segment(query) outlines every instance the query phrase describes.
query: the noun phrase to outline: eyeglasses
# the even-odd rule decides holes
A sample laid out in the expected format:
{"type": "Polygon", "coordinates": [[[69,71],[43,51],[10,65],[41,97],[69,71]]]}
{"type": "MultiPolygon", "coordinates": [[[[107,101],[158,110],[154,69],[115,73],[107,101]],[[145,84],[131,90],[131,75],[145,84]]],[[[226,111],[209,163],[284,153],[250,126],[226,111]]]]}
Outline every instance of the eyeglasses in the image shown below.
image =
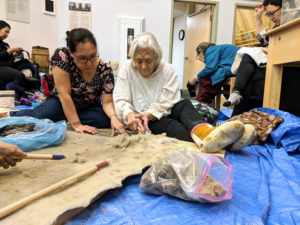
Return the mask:
{"type": "Polygon", "coordinates": [[[79,64],[85,64],[89,61],[93,63],[94,62],[99,58],[99,54],[96,55],[98,56],[94,56],[89,58],[80,58],[76,57],[73,53],[74,57],[79,64]]]}
{"type": "Polygon", "coordinates": [[[266,14],[265,15],[269,18],[273,17],[275,13],[281,9],[281,7],[279,7],[279,8],[272,12],[266,12],[266,14]]]}

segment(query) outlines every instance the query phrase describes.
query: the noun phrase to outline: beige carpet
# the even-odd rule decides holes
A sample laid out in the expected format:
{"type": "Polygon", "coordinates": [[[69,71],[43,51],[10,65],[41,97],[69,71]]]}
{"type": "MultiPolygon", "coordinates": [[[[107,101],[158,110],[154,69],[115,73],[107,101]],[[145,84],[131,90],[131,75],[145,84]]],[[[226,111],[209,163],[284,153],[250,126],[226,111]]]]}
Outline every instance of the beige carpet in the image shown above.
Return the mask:
{"type": "MultiPolygon", "coordinates": [[[[107,137],[98,135],[78,134],[72,131],[67,131],[66,139],[62,145],[32,152],[30,153],[64,154],[67,158],[59,161],[49,160],[24,160],[15,167],[7,170],[0,169],[0,208],[12,203],[53,184],[92,167],[105,160],[109,161],[110,165],[90,176],[55,193],[38,200],[10,215],[0,220],[0,225],[30,225],[61,224],[88,206],[94,200],[107,190],[122,186],[122,180],[131,175],[140,174],[143,168],[150,165],[153,162],[171,152],[187,148],[197,150],[197,146],[193,143],[183,142],[160,135],[135,135],[127,138],[123,136],[107,137]]],[[[101,131],[100,135],[109,135],[110,131],[101,131]]]]}

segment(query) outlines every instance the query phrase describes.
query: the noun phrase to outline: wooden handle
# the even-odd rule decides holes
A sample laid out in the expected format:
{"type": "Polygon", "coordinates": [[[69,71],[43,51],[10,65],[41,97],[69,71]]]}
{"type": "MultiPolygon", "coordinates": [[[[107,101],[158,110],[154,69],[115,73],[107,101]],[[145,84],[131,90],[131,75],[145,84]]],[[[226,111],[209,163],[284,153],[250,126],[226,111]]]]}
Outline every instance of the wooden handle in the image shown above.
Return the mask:
{"type": "Polygon", "coordinates": [[[63,188],[65,186],[75,182],[83,178],[91,175],[101,168],[108,166],[108,162],[104,161],[96,166],[87,170],[77,174],[59,182],[52,185],[42,190],[22,199],[14,203],[0,209],[0,219],[16,211],[25,206],[38,199],[58,190],[63,188]]]}
{"type": "Polygon", "coordinates": [[[52,159],[53,156],[50,154],[27,154],[26,158],[24,159],[52,159]]]}
{"type": "MultiPolygon", "coordinates": [[[[25,158],[22,159],[35,159],[50,160],[57,160],[64,159],[65,157],[64,155],[60,155],[44,154],[27,154],[25,158]]],[[[19,159],[17,156],[16,159],[19,159]]]]}

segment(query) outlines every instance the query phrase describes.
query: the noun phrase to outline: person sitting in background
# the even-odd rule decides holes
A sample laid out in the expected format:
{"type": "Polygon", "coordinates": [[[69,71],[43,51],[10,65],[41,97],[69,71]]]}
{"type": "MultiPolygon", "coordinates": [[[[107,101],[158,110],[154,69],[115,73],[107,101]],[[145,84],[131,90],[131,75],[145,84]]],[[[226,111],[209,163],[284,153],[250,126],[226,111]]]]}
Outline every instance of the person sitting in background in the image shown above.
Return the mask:
{"type": "MultiPolygon", "coordinates": [[[[232,116],[240,114],[252,108],[250,104],[250,95],[259,96],[263,97],[264,89],[264,83],[266,68],[264,67],[258,67],[254,59],[247,54],[244,54],[241,61],[236,74],[236,79],[234,84],[233,91],[226,102],[222,105],[226,107],[234,106],[232,116]]],[[[268,53],[268,49],[264,47],[268,46],[268,37],[262,36],[266,31],[263,25],[262,16],[265,9],[266,13],[266,16],[275,24],[273,28],[278,27],[280,24],[281,12],[282,0],[264,0],[264,2],[257,5],[255,10],[256,16],[256,28],[257,38],[260,42],[263,47],[260,49],[266,54],[268,53]]],[[[257,108],[260,105],[256,105],[257,108]]]]}
{"type": "Polygon", "coordinates": [[[26,157],[26,153],[25,153],[18,148],[17,146],[13,145],[0,141],[0,167],[2,167],[5,169],[9,168],[9,166],[13,166],[12,167],[16,165],[16,163],[22,161],[22,159],[26,157]]]}
{"type": "Polygon", "coordinates": [[[0,90],[15,90],[17,97],[21,97],[24,92],[24,88],[26,85],[26,78],[24,74],[20,71],[17,68],[17,64],[14,63],[15,59],[15,57],[21,54],[23,50],[21,47],[12,47],[12,48],[5,42],[4,41],[8,36],[10,32],[11,28],[9,24],[7,22],[0,20],[0,90]]]}
{"type": "Polygon", "coordinates": [[[54,122],[67,119],[75,131],[80,133],[87,132],[93,134],[97,133],[97,128],[107,128],[111,126],[112,130],[112,135],[114,135],[116,130],[120,133],[127,135],[122,124],[118,119],[116,115],[113,103],[112,94],[114,86],[114,76],[110,66],[100,59],[97,50],[97,44],[93,35],[88,29],[78,28],[67,32],[67,48],[58,48],[55,52],[51,59],[52,71],[55,83],[55,87],[50,97],[42,104],[31,110],[25,110],[17,112],[10,112],[10,116],[29,116],[40,119],[50,119],[54,122]]]}
{"type": "Polygon", "coordinates": [[[199,83],[199,89],[197,97],[197,100],[202,103],[208,104],[212,103],[215,97],[220,90],[223,84],[228,78],[234,76],[231,72],[231,67],[235,57],[238,50],[236,46],[230,44],[216,45],[214,43],[206,42],[202,42],[197,46],[196,51],[197,55],[196,58],[205,64],[205,68],[198,73],[197,75],[192,77],[188,82],[187,86],[195,86],[197,80],[199,83]]]}
{"type": "MultiPolygon", "coordinates": [[[[243,123],[237,121],[224,124],[218,127],[214,127],[206,122],[203,118],[197,111],[189,100],[185,99],[181,101],[178,77],[173,66],[162,59],[162,51],[154,36],[150,33],[141,33],[135,37],[132,43],[129,54],[130,58],[121,68],[119,72],[113,96],[116,111],[119,118],[130,130],[135,131],[139,130],[143,133],[148,129],[154,134],[166,133],[167,137],[174,137],[180,140],[189,141],[195,141],[203,151],[213,152],[229,145],[229,143],[235,143],[239,142],[241,136],[247,136],[246,140],[251,139],[247,132],[244,132],[244,128],[243,123]]],[[[248,141],[243,144],[248,145],[248,141]]]]}

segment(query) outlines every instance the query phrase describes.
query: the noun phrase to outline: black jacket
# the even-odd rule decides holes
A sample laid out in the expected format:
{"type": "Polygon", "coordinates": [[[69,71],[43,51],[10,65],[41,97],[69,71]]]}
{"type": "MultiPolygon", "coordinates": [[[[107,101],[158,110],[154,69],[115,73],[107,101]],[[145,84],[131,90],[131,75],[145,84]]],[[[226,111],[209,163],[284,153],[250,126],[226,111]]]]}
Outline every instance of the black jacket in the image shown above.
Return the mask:
{"type": "Polygon", "coordinates": [[[14,65],[14,58],[13,56],[8,54],[7,51],[8,48],[9,50],[9,46],[8,44],[4,42],[0,39],[0,66],[6,66],[13,67],[14,65]]]}

